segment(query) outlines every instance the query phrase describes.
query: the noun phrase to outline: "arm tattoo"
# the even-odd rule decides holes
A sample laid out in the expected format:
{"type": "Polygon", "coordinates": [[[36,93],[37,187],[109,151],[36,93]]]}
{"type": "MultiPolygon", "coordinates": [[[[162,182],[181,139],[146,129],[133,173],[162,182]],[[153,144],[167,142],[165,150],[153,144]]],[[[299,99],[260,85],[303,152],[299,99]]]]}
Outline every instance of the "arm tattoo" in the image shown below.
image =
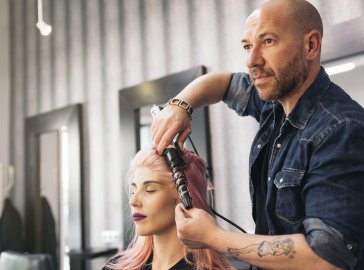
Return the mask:
{"type": "Polygon", "coordinates": [[[282,240],[275,240],[271,242],[265,241],[263,241],[257,244],[252,244],[243,248],[228,248],[228,250],[229,254],[234,255],[245,254],[255,252],[261,257],[269,255],[275,256],[279,256],[284,255],[289,257],[287,258],[293,259],[296,252],[294,250],[294,242],[289,238],[282,240]]]}

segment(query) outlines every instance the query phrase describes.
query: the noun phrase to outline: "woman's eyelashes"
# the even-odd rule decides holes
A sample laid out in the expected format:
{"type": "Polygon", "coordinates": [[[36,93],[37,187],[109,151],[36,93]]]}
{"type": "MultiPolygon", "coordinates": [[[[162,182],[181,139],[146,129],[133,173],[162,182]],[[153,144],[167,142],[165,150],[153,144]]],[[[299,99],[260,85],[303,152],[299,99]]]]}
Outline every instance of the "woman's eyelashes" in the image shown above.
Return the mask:
{"type": "Polygon", "coordinates": [[[153,182],[149,182],[151,183],[148,183],[144,185],[143,186],[145,192],[148,193],[153,193],[157,191],[158,189],[158,185],[162,185],[159,183],[153,182]]]}
{"type": "MultiPolygon", "coordinates": [[[[146,190],[141,190],[137,192],[153,193],[157,191],[156,189],[144,189],[146,190]]],[[[130,197],[134,196],[136,193],[136,191],[130,191],[129,194],[130,197]]]]}
{"type": "Polygon", "coordinates": [[[154,192],[158,191],[158,187],[157,187],[153,184],[151,184],[143,185],[139,191],[135,184],[133,185],[132,185],[129,192],[129,196],[133,196],[138,192],[145,192],[150,194],[151,193],[156,193],[154,192]]]}

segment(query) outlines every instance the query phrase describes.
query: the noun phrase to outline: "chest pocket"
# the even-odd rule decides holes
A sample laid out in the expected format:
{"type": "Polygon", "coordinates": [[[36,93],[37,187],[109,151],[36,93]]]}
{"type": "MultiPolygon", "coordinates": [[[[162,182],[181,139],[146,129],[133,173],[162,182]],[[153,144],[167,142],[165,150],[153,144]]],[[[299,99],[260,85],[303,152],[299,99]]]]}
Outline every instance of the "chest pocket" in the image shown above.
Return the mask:
{"type": "Polygon", "coordinates": [[[275,215],[282,221],[287,222],[291,224],[295,224],[300,222],[304,219],[305,215],[305,204],[302,197],[302,190],[303,186],[302,180],[304,175],[304,171],[300,170],[282,170],[276,174],[274,179],[274,183],[277,189],[277,193],[275,207],[275,215]]]}

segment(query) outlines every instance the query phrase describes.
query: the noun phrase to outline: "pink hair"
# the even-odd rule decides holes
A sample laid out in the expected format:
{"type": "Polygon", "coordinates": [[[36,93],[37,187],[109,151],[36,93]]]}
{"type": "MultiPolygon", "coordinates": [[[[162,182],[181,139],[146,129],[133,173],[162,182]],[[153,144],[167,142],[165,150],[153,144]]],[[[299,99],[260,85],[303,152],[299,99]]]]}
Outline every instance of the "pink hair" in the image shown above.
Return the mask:
{"type": "MultiPolygon", "coordinates": [[[[207,199],[207,191],[209,184],[206,178],[206,164],[204,160],[192,152],[184,149],[183,156],[187,166],[184,170],[184,174],[188,180],[188,186],[193,202],[194,207],[200,208],[209,211],[207,199]]],[[[108,269],[123,270],[139,270],[145,264],[152,253],[153,249],[153,240],[152,236],[139,236],[135,234],[133,239],[126,250],[119,252],[107,265],[108,269]]],[[[185,247],[185,260],[190,263],[195,265],[196,270],[209,269],[221,270],[236,269],[228,261],[224,255],[216,251],[209,249],[200,249],[190,250],[185,247]]],[[[172,175],[166,160],[163,156],[156,154],[154,150],[140,150],[131,162],[127,177],[130,181],[134,173],[136,168],[141,167],[151,168],[163,174],[165,173],[166,179],[172,179],[172,175]]]]}

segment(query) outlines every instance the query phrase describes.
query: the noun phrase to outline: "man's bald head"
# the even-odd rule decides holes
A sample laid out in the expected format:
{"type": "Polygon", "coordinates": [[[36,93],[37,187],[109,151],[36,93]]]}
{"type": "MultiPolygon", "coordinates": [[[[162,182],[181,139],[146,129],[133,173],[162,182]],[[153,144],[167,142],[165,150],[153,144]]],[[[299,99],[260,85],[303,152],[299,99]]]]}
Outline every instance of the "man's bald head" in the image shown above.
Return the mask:
{"type": "Polygon", "coordinates": [[[248,53],[247,65],[251,77],[262,100],[278,100],[285,104],[285,111],[288,112],[293,108],[290,103],[295,91],[305,91],[310,84],[320,71],[320,60],[322,36],[322,22],[319,14],[315,8],[309,3],[303,0],[271,0],[264,3],[261,8],[254,11],[246,20],[242,42],[243,47],[248,53]]]}
{"type": "MultiPolygon", "coordinates": [[[[290,20],[291,21],[286,23],[294,23],[299,32],[303,34],[307,33],[313,30],[316,30],[320,32],[321,36],[323,35],[323,25],[321,17],[317,10],[312,4],[305,0],[270,0],[263,4],[261,11],[268,10],[274,8],[280,10],[280,12],[285,13],[289,16],[290,20]]],[[[252,15],[254,16],[254,11],[252,15]]]]}

